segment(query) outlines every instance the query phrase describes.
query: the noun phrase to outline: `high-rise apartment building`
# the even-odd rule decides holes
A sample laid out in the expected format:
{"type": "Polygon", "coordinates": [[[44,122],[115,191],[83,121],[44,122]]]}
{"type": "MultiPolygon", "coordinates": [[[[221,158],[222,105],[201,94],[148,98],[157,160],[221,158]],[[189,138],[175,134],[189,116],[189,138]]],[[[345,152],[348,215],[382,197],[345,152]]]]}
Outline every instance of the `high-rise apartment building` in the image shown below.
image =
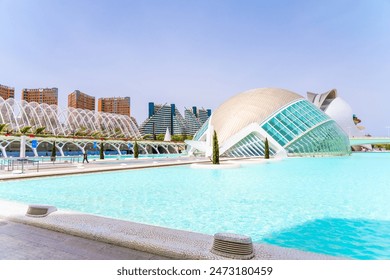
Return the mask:
{"type": "Polygon", "coordinates": [[[194,135],[201,127],[207,120],[211,114],[211,109],[198,109],[195,105],[190,109],[185,109],[184,114],[184,119],[174,104],[169,105],[167,104],[161,105],[157,105],[152,102],[149,102],[149,110],[148,119],[144,121],[140,128],[143,134],[165,134],[167,127],[171,135],[194,135]]]}
{"type": "Polygon", "coordinates": [[[38,89],[23,89],[22,92],[22,97],[21,99],[26,101],[27,102],[36,102],[40,104],[45,103],[49,105],[58,105],[58,88],[40,88],[38,89]]]}
{"type": "Polygon", "coordinates": [[[130,97],[112,97],[108,98],[99,98],[98,101],[98,111],[101,112],[113,113],[115,114],[126,115],[130,117],[130,97]]]}
{"type": "Polygon", "coordinates": [[[162,105],[160,104],[156,105],[152,102],[149,102],[149,115],[148,119],[144,121],[140,128],[142,134],[166,134],[167,127],[171,135],[181,135],[186,133],[185,123],[184,119],[174,104],[169,105],[167,104],[162,105]]]}
{"type": "Polygon", "coordinates": [[[78,90],[74,91],[68,95],[68,107],[84,109],[95,111],[95,97],[86,94],[78,90]]]}
{"type": "Polygon", "coordinates": [[[194,106],[190,109],[186,108],[184,112],[186,127],[186,133],[189,135],[194,135],[201,127],[207,120],[211,115],[211,111],[212,110],[208,109],[207,110],[203,108],[199,109],[195,106],[194,106]]]}
{"type": "Polygon", "coordinates": [[[9,98],[14,98],[15,90],[13,87],[10,87],[3,85],[0,84],[0,97],[1,97],[5,100],[9,98]]]}

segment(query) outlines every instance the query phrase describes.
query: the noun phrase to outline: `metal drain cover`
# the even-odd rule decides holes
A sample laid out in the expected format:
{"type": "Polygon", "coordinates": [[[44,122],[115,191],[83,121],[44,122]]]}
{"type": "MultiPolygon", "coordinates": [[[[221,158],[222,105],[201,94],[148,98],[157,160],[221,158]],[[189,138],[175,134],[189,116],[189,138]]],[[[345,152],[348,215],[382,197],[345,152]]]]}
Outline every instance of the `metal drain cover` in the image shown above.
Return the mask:
{"type": "Polygon", "coordinates": [[[57,210],[57,208],[53,206],[45,205],[29,205],[28,210],[27,208],[26,216],[33,217],[44,217],[57,210]]]}
{"type": "Polygon", "coordinates": [[[216,233],[214,236],[213,246],[211,250],[212,253],[229,258],[238,259],[250,259],[254,257],[253,248],[251,237],[236,234],[228,233],[216,233]]]}

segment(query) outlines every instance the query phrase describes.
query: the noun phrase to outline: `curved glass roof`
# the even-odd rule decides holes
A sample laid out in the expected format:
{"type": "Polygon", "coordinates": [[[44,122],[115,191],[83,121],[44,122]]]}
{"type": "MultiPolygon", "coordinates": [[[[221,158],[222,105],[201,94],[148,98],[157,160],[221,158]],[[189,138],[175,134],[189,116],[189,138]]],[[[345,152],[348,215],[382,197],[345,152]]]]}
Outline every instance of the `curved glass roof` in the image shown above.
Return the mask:
{"type": "Polygon", "coordinates": [[[306,100],[301,100],[297,102],[290,105],[275,115],[262,125],[262,128],[278,142],[282,146],[284,146],[295,139],[298,136],[302,134],[314,126],[322,122],[331,119],[320,110],[319,110],[312,104],[306,100]]]}

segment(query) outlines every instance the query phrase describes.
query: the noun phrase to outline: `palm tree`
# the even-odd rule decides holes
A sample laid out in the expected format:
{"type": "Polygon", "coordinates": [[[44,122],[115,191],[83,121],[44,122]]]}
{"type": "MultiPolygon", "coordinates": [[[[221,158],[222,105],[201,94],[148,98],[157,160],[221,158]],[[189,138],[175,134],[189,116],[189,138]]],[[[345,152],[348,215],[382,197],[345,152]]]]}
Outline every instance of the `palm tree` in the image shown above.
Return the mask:
{"type": "Polygon", "coordinates": [[[91,136],[95,138],[101,138],[101,132],[99,131],[95,131],[93,132],[92,132],[91,136]]]}
{"type": "Polygon", "coordinates": [[[35,135],[38,135],[43,133],[45,129],[45,127],[39,127],[35,129],[35,135]]]}
{"type": "Polygon", "coordinates": [[[32,126],[26,126],[20,129],[21,134],[23,134],[23,135],[28,133],[30,131],[31,127],[32,126]]]}
{"type": "Polygon", "coordinates": [[[0,133],[4,131],[3,130],[9,125],[7,124],[0,124],[0,133]]]}

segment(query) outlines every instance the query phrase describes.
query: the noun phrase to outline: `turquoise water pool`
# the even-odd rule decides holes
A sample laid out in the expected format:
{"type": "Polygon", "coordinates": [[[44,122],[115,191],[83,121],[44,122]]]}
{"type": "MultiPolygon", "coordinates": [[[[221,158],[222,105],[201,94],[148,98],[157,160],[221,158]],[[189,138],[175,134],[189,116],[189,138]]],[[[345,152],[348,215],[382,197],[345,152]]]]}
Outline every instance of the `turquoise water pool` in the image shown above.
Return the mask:
{"type": "Polygon", "coordinates": [[[0,182],[0,198],[19,202],[51,204],[63,209],[68,209],[150,224],[211,234],[218,232],[231,232],[249,235],[256,242],[262,242],[309,251],[359,259],[390,259],[390,176],[388,172],[390,164],[390,153],[360,153],[348,157],[326,158],[291,158],[264,164],[249,164],[237,169],[214,170],[192,169],[188,166],[148,169],[118,172],[4,182],[0,182]]]}

